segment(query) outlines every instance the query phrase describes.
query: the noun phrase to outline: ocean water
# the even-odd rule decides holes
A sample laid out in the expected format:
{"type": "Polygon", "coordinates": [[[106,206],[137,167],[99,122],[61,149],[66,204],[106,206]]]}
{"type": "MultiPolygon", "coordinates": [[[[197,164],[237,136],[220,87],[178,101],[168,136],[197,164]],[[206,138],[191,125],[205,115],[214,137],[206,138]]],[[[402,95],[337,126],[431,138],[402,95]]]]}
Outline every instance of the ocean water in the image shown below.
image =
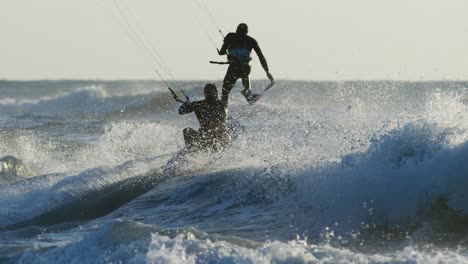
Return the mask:
{"type": "MultiPolygon", "coordinates": [[[[324,82],[280,81],[253,107],[244,102],[239,85],[231,92],[229,114],[243,129],[232,146],[223,153],[190,157],[166,170],[161,169],[183,146],[182,129],[198,126],[194,115],[177,115],[178,106],[162,83],[155,81],[0,81],[0,202],[0,263],[468,263],[468,82],[421,82],[365,81],[324,82]]],[[[203,82],[186,82],[179,83],[194,100],[202,99],[203,82]]],[[[253,83],[254,90],[260,91],[267,83],[259,81],[253,83]]]]}

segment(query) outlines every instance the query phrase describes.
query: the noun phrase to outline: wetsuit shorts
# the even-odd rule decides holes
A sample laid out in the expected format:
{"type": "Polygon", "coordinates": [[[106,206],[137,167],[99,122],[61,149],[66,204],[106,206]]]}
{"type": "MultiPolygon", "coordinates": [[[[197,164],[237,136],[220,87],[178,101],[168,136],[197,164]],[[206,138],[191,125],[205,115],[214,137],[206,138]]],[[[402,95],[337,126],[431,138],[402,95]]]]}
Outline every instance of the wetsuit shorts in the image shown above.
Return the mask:
{"type": "Polygon", "coordinates": [[[249,75],[251,71],[251,67],[248,63],[244,63],[232,62],[229,66],[223,82],[223,89],[228,89],[230,93],[230,91],[234,85],[238,78],[247,78],[249,75]]]}

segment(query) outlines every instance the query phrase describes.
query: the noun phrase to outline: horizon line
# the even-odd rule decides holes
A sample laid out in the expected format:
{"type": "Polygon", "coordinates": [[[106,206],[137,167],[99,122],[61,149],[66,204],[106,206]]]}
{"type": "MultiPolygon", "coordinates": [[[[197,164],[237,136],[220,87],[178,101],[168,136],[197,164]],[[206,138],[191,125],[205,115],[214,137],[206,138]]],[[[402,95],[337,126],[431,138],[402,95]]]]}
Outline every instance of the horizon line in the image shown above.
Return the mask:
{"type": "MultiPolygon", "coordinates": [[[[276,82],[283,81],[310,82],[354,82],[358,81],[367,82],[433,82],[468,82],[468,79],[275,79],[276,82]]],[[[100,82],[130,81],[160,82],[169,82],[166,80],[155,79],[133,78],[123,79],[89,78],[84,79],[66,78],[40,79],[16,79],[0,78],[0,81],[5,82],[30,82],[51,81],[49,82],[58,81],[86,81],[91,82],[95,81],[100,82]]],[[[177,79],[173,81],[186,82],[202,82],[211,81],[222,82],[222,79],[214,80],[192,79],[177,79]]],[[[251,81],[270,81],[267,79],[251,79],[251,81]]]]}

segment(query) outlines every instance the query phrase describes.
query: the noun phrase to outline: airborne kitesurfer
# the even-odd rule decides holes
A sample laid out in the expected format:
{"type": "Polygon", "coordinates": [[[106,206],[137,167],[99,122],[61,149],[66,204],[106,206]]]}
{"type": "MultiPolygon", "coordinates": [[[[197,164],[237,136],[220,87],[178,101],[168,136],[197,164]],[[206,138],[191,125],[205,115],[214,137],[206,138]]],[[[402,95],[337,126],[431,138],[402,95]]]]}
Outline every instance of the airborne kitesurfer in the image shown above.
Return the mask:
{"type": "Polygon", "coordinates": [[[250,54],[253,48],[258,56],[261,64],[266,73],[267,77],[273,82],[274,80],[273,76],[270,74],[267,62],[256,40],[253,38],[247,35],[248,31],[248,26],[244,23],[239,24],[235,33],[229,33],[225,38],[221,49],[218,51],[219,55],[228,55],[229,66],[223,82],[222,95],[222,100],[227,107],[228,103],[228,97],[231,90],[236,83],[237,79],[241,78],[244,89],[242,93],[248,102],[252,105],[259,97],[259,95],[253,94],[250,88],[250,83],[249,76],[251,69],[251,67],[249,63],[251,59],[250,54]]]}
{"type": "Polygon", "coordinates": [[[186,114],[194,111],[200,125],[200,129],[186,128],[183,131],[184,138],[186,149],[189,151],[205,150],[218,151],[229,145],[231,141],[231,136],[226,126],[227,112],[225,103],[218,99],[218,90],[216,84],[212,83],[208,83],[204,88],[205,99],[200,101],[192,102],[188,100],[178,109],[179,114],[186,114]]]}

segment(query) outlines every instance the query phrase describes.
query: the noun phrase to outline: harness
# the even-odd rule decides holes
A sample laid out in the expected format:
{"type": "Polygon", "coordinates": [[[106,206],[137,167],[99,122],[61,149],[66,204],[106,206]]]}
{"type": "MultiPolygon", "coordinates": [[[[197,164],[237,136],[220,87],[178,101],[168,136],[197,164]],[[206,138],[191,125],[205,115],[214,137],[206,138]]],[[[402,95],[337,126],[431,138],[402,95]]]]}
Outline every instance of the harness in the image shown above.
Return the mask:
{"type": "Polygon", "coordinates": [[[211,64],[219,64],[221,65],[226,64],[237,63],[244,64],[248,64],[252,59],[250,56],[250,51],[246,49],[229,49],[227,57],[228,57],[228,61],[224,62],[216,61],[210,61],[211,64]]]}
{"type": "Polygon", "coordinates": [[[250,56],[250,51],[246,49],[230,49],[228,55],[228,60],[230,61],[234,61],[240,63],[248,63],[250,62],[252,58],[250,56]]]}

